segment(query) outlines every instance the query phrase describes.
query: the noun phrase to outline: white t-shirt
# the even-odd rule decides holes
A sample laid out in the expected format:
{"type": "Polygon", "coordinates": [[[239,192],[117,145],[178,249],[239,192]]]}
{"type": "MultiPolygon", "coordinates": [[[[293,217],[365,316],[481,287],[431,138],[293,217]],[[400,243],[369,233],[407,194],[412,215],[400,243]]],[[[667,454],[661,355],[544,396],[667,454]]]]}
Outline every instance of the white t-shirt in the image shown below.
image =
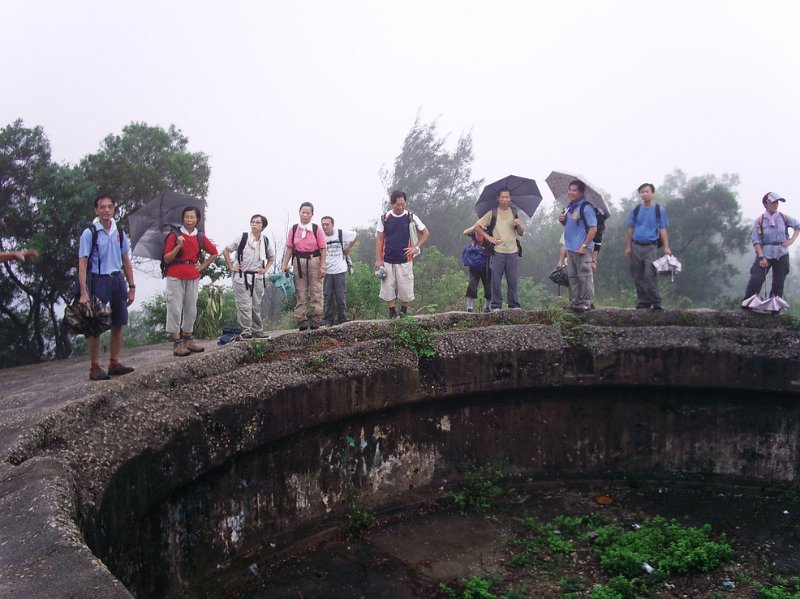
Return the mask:
{"type": "MultiPolygon", "coordinates": [[[[342,246],[339,241],[338,229],[334,229],[333,235],[329,236],[325,235],[325,239],[327,244],[326,271],[327,274],[338,274],[347,272],[347,265],[342,246]]],[[[357,234],[353,231],[342,230],[342,243],[345,248],[354,241],[357,234]]]]}

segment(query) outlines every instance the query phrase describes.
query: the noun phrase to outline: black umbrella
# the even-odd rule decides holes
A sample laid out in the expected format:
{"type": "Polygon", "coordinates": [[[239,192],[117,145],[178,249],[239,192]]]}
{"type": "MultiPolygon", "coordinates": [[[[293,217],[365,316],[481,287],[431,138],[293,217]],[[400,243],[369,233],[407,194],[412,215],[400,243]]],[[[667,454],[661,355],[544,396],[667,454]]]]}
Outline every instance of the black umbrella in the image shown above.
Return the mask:
{"type": "Polygon", "coordinates": [[[512,193],[512,206],[525,214],[526,220],[532,217],[542,200],[542,196],[535,181],[531,179],[510,175],[486,186],[483,190],[475,206],[475,211],[479,218],[491,210],[497,207],[497,196],[500,189],[506,186],[512,193]]]}
{"type": "Polygon", "coordinates": [[[169,226],[182,226],[182,213],[184,208],[188,206],[195,206],[201,211],[202,219],[197,225],[197,229],[204,230],[204,224],[206,208],[206,200],[192,196],[171,191],[167,191],[158,194],[155,198],[133,213],[129,215],[130,238],[133,248],[132,255],[157,260],[162,258],[164,242],[169,226]]]}

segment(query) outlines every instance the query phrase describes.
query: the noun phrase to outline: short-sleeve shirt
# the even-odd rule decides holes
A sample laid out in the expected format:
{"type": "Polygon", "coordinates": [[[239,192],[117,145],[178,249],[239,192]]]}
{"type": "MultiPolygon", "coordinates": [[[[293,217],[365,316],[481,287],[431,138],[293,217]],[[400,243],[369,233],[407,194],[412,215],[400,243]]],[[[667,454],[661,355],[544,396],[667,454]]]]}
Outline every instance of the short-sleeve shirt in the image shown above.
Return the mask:
{"type": "MultiPolygon", "coordinates": [[[[168,264],[164,274],[168,277],[184,280],[200,279],[200,273],[195,267],[199,260],[200,252],[197,231],[195,228],[192,236],[182,232],[180,233],[184,238],[184,243],[182,248],[178,253],[172,263],[168,264]],[[192,262],[182,264],[175,262],[192,262]]],[[[213,242],[209,239],[207,235],[203,234],[203,247],[204,251],[211,255],[217,255],[218,251],[213,242]]],[[[177,244],[177,235],[170,233],[167,238],[165,244],[164,254],[171,252],[177,244]]]]}
{"type": "Polygon", "coordinates": [[[353,231],[342,230],[342,245],[339,241],[339,230],[335,229],[333,235],[329,236],[325,235],[327,245],[326,264],[326,269],[327,273],[332,275],[347,272],[347,265],[342,246],[346,247],[354,241],[357,234],[353,231]]]}
{"type": "MultiPolygon", "coordinates": [[[[259,249],[257,243],[263,245],[267,239],[264,234],[256,243],[248,233],[248,237],[242,252],[242,259],[239,264],[244,271],[251,272],[260,270],[265,266],[259,259],[259,249]],[[255,243],[250,243],[252,239],[255,243]]],[[[238,260],[237,254],[239,245],[243,236],[239,236],[225,248],[232,256],[238,260]]],[[[272,243],[267,241],[267,249],[266,254],[267,262],[275,260],[275,251],[272,243]]]]}
{"type": "Polygon", "coordinates": [[[122,271],[122,255],[129,253],[129,243],[128,236],[117,228],[114,222],[108,232],[99,221],[91,224],[97,231],[97,250],[92,253],[92,233],[90,228],[84,229],[79,242],[79,258],[88,258],[91,254],[91,262],[88,266],[87,272],[95,274],[109,274],[122,271]],[[120,234],[122,234],[122,248],[120,251],[120,234]]]}
{"type": "Polygon", "coordinates": [[[304,238],[302,226],[298,224],[293,236],[292,233],[293,227],[290,227],[287,233],[287,237],[286,246],[297,252],[314,252],[320,249],[326,249],[326,243],[324,233],[321,226],[317,226],[316,237],[313,234],[313,225],[309,222],[304,238]]]}
{"type": "MultiPolygon", "coordinates": [[[[493,230],[491,233],[493,237],[499,236],[503,242],[495,246],[494,252],[504,254],[515,254],[518,250],[516,242],[517,233],[513,222],[514,214],[512,209],[502,210],[498,208],[496,222],[493,230]]],[[[489,211],[479,219],[478,224],[486,231],[491,223],[492,211],[489,211]]]]}
{"type": "Polygon", "coordinates": [[[664,206],[659,205],[660,220],[656,216],[656,205],[654,202],[650,207],[646,207],[642,204],[639,205],[638,215],[634,221],[634,216],[635,206],[631,211],[628,217],[627,226],[633,228],[632,241],[640,243],[651,243],[656,242],[659,238],[659,228],[668,229],[669,223],[666,211],[664,206]]]}
{"type": "MultiPolygon", "coordinates": [[[[583,244],[587,234],[587,228],[597,227],[597,219],[595,209],[583,198],[573,206],[568,206],[566,213],[566,217],[564,235],[565,240],[564,245],[568,251],[577,252],[583,244]],[[581,205],[586,204],[585,208],[583,208],[583,218],[581,218],[581,205]]],[[[591,253],[594,248],[594,242],[588,244],[587,251],[591,253]]]]}

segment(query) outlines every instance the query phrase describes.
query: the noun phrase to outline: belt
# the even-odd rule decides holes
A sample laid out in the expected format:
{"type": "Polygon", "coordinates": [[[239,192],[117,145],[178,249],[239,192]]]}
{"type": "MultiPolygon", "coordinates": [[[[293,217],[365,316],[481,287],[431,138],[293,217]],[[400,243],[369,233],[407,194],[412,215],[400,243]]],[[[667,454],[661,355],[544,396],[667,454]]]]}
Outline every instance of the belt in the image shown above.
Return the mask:
{"type": "Polygon", "coordinates": [[[657,245],[658,241],[645,242],[633,241],[634,244],[641,246],[648,246],[657,245]]]}
{"type": "Polygon", "coordinates": [[[114,271],[114,272],[106,274],[91,273],[91,276],[96,277],[104,277],[102,278],[114,277],[118,276],[122,273],[119,271],[114,271]]]}

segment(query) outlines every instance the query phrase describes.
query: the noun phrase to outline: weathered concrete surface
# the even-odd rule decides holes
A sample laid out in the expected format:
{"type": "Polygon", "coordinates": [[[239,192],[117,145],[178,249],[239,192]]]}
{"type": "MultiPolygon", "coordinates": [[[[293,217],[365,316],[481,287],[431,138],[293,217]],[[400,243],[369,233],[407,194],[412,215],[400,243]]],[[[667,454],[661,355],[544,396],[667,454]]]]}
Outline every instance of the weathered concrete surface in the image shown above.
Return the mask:
{"type": "MultiPolygon", "coordinates": [[[[134,375],[100,385],[66,388],[62,396],[52,391],[58,380],[34,392],[20,383],[2,399],[0,509],[0,594],[31,597],[73,596],[114,597],[128,593],[86,547],[81,532],[96,552],[112,562],[119,576],[140,577],[141,572],[126,572],[126,568],[139,567],[148,556],[124,556],[123,532],[171,502],[172,496],[244,455],[307,430],[356,417],[472,393],[574,387],[649,386],[671,388],[746,389],[793,394],[800,392],[800,339],[779,318],[742,313],[686,312],[651,314],[601,309],[582,318],[583,326],[563,329],[550,323],[546,315],[512,311],[488,315],[445,314],[423,321],[442,330],[434,341],[438,357],[421,361],[386,337],[388,323],[351,323],[341,327],[282,337],[261,347],[270,349],[265,359],[256,356],[255,345],[240,344],[184,361],[171,361],[140,369],[134,375]]],[[[797,460],[796,431],[783,431],[796,442],[786,446],[784,460],[797,460]]],[[[756,477],[779,471],[789,480],[794,470],[770,470],[768,465],[750,468],[756,477]]],[[[155,582],[150,590],[161,595],[182,581],[155,582]]],[[[688,466],[678,460],[666,467],[677,473],[688,466]]],[[[433,475],[421,463],[419,484],[433,475]]],[[[136,541],[147,541],[145,530],[136,541]]]]}

